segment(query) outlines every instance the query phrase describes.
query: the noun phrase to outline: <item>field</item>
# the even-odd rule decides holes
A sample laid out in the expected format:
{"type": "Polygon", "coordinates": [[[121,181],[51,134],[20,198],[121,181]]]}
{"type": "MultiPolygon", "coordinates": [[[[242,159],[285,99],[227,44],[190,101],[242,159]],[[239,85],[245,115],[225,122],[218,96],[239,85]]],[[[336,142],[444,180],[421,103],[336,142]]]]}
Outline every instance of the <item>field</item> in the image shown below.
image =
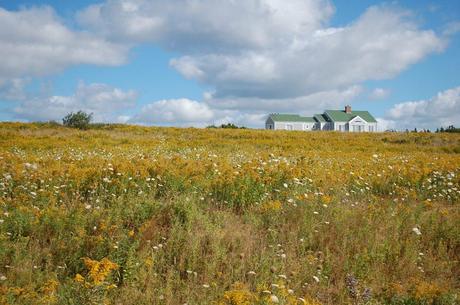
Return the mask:
{"type": "Polygon", "coordinates": [[[416,134],[412,133],[348,134],[321,132],[281,132],[246,130],[151,128],[127,126],[103,126],[85,131],[44,124],[1,123],[0,128],[0,304],[184,304],[193,305],[306,304],[310,305],[345,304],[441,305],[460,304],[460,136],[455,134],[416,134]]]}

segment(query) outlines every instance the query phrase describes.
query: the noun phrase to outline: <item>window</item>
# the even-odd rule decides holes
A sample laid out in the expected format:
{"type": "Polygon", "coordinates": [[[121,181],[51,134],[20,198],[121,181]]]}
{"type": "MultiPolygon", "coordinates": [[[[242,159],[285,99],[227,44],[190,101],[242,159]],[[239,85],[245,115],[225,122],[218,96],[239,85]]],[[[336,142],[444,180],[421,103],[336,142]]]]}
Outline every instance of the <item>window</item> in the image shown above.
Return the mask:
{"type": "Polygon", "coordinates": [[[369,132],[373,132],[374,130],[374,126],[369,126],[369,132]]]}
{"type": "Polygon", "coordinates": [[[291,124],[286,124],[286,130],[293,130],[293,125],[291,124]]]}

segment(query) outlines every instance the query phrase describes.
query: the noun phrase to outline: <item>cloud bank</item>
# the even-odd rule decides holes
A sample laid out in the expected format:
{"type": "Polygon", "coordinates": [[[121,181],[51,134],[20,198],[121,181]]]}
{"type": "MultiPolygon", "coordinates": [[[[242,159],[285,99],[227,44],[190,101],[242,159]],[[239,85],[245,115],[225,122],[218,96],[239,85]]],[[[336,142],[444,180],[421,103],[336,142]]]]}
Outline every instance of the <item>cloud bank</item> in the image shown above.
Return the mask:
{"type": "MultiPolygon", "coordinates": [[[[18,117],[25,119],[54,119],[78,106],[96,112],[101,111],[100,120],[118,119],[122,114],[123,120],[129,120],[127,115],[119,113],[135,100],[133,91],[113,93],[118,89],[99,84],[79,85],[74,95],[31,98],[25,97],[22,90],[29,79],[57,73],[71,66],[83,64],[113,66],[125,64],[129,50],[135,46],[150,43],[176,54],[169,64],[186,78],[200,82],[213,91],[205,93],[202,100],[179,99],[155,101],[145,106],[129,118],[132,122],[202,126],[206,123],[232,121],[260,123],[264,114],[271,112],[291,112],[311,114],[352,102],[366,92],[363,83],[370,80],[390,79],[431,54],[443,51],[447,44],[446,36],[421,28],[416,17],[409,11],[392,4],[372,6],[351,23],[340,27],[329,25],[336,10],[329,0],[249,0],[243,1],[223,0],[217,2],[213,0],[107,0],[101,3],[89,6],[75,14],[79,29],[72,29],[49,7],[35,7],[12,11],[0,8],[0,70],[0,98],[21,101],[14,110],[18,117]],[[94,98],[105,94],[109,96],[105,102],[94,98]]],[[[386,98],[390,91],[377,87],[368,97],[375,100],[386,98]]],[[[395,110],[383,119],[390,121],[396,120],[395,110]]],[[[450,24],[448,33],[456,32],[458,24],[450,24]]]]}
{"type": "Polygon", "coordinates": [[[411,101],[397,104],[388,111],[385,117],[385,122],[391,127],[407,128],[412,130],[416,127],[430,129],[441,127],[446,127],[450,125],[458,125],[460,122],[460,87],[457,87],[440,92],[435,96],[427,100],[411,101]]]}

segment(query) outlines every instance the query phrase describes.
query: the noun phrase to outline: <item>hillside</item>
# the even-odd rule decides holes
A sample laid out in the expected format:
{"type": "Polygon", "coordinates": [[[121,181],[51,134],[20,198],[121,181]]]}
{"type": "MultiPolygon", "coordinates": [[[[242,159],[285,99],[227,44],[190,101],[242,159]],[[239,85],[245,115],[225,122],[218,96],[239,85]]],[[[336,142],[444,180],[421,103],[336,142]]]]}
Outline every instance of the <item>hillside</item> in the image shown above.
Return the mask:
{"type": "Polygon", "coordinates": [[[439,134],[292,132],[248,130],[158,128],[115,125],[82,131],[44,124],[0,123],[0,304],[269,304],[439,304],[458,304],[460,289],[460,134],[439,134]]]}

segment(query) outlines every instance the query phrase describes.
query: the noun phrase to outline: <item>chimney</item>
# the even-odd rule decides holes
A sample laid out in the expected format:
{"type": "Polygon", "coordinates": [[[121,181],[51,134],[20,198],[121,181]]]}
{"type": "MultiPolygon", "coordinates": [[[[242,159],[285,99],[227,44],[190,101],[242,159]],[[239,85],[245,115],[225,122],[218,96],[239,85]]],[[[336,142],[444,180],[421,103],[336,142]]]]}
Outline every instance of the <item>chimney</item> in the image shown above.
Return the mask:
{"type": "Polygon", "coordinates": [[[346,105],[345,108],[345,113],[351,113],[352,112],[351,107],[350,105],[346,105]]]}

